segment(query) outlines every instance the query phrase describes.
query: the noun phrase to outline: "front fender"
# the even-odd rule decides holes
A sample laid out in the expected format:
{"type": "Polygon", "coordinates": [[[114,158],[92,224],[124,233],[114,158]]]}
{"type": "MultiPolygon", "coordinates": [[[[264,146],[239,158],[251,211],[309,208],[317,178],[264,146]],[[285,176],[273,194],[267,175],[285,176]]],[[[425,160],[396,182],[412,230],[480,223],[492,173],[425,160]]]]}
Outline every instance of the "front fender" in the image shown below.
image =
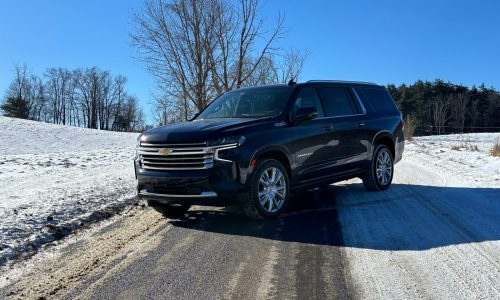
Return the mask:
{"type": "Polygon", "coordinates": [[[255,164],[258,159],[266,154],[279,153],[287,160],[289,166],[284,166],[290,168],[291,168],[292,162],[290,151],[284,146],[280,145],[266,145],[254,151],[252,155],[250,156],[250,160],[247,162],[240,163],[240,180],[242,184],[246,184],[248,178],[254,171],[255,164]]]}

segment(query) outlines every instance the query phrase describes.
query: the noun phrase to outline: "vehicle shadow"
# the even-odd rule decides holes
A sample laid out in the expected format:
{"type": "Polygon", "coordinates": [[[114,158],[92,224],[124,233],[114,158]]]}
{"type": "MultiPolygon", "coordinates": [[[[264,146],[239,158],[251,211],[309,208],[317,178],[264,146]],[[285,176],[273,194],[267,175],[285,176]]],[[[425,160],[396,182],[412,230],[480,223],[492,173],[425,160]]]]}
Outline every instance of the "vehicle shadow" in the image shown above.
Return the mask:
{"type": "Polygon", "coordinates": [[[393,184],[389,190],[381,192],[369,192],[360,184],[332,185],[332,186],[295,195],[284,215],[275,220],[257,221],[248,219],[234,208],[219,211],[209,210],[191,210],[185,218],[169,222],[175,226],[216,233],[232,235],[236,238],[243,237],[252,237],[289,242],[383,250],[421,250],[459,244],[500,240],[500,189],[427,186],[404,184],[393,184]]]}

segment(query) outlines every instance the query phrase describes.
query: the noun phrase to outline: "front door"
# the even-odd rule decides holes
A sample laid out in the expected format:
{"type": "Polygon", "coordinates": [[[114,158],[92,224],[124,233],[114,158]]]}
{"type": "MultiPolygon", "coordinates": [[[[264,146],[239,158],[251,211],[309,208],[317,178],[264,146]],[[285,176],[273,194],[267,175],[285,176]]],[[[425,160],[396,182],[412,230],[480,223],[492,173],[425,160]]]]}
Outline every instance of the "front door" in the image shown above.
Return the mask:
{"type": "Polygon", "coordinates": [[[325,117],[324,109],[316,89],[313,87],[306,87],[298,92],[293,109],[293,111],[300,107],[315,107],[318,112],[318,116],[314,119],[303,122],[295,126],[287,128],[290,132],[287,133],[291,138],[287,146],[292,155],[295,172],[295,178],[298,182],[305,183],[308,181],[331,175],[333,170],[332,167],[337,163],[334,154],[340,143],[341,133],[333,130],[333,125],[330,119],[325,117]]]}

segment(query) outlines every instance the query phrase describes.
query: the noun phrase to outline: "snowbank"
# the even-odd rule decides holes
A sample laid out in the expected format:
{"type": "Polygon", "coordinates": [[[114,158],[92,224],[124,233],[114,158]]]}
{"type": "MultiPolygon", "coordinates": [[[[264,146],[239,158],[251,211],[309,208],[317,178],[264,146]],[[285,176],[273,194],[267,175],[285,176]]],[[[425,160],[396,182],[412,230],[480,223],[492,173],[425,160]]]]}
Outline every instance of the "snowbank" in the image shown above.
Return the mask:
{"type": "Polygon", "coordinates": [[[36,249],[42,244],[62,237],[74,229],[83,226],[88,222],[108,217],[134,199],[134,181],[133,160],[137,135],[132,133],[119,133],[50,124],[4,117],[0,118],[0,267],[10,258],[28,250],[36,249]]]}

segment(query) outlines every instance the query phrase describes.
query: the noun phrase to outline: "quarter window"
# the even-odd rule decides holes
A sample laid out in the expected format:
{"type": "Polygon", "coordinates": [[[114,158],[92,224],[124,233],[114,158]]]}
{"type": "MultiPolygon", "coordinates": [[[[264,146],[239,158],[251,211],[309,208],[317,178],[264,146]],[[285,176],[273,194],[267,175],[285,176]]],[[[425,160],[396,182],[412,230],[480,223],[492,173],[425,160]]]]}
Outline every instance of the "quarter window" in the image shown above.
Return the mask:
{"type": "Polygon", "coordinates": [[[386,89],[381,87],[377,87],[375,88],[356,88],[356,91],[364,103],[366,108],[372,113],[398,115],[399,112],[392,98],[386,89]]]}
{"type": "Polygon", "coordinates": [[[326,113],[326,115],[331,117],[352,115],[357,113],[354,107],[350,96],[347,92],[345,88],[337,87],[322,87],[318,89],[324,105],[326,113]]]}

